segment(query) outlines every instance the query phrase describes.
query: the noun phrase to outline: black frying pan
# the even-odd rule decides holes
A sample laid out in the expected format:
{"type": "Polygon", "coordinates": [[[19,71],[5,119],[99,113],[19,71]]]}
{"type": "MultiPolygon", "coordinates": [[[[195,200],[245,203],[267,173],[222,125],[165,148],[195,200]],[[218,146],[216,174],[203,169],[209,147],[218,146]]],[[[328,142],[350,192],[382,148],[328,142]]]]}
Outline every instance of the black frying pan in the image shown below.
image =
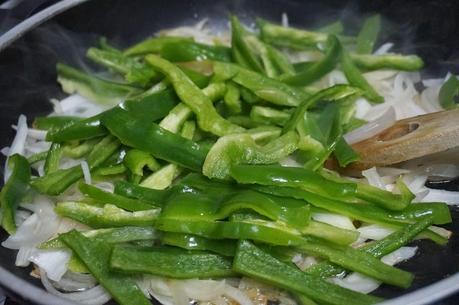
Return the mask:
{"type": "MultiPolygon", "coordinates": [[[[34,116],[48,114],[51,110],[48,99],[63,96],[56,82],[55,63],[60,60],[70,64],[92,69],[91,65],[84,60],[84,54],[88,46],[95,44],[98,36],[106,36],[110,42],[119,47],[124,47],[148,36],[160,29],[193,23],[205,17],[209,17],[211,27],[226,28],[229,12],[236,13],[244,22],[250,22],[257,16],[280,22],[281,12],[287,12],[291,25],[310,27],[322,25],[341,17],[350,31],[357,30],[364,16],[378,11],[385,19],[381,41],[395,41],[396,51],[419,54],[426,62],[425,76],[444,76],[447,71],[459,74],[459,40],[457,36],[459,29],[459,2],[454,0],[448,1],[385,0],[377,1],[350,1],[330,0],[308,1],[278,0],[273,1],[251,0],[222,1],[216,0],[192,1],[169,0],[165,1],[139,0],[124,1],[120,0],[92,0],[71,8],[71,0],[58,4],[62,12],[48,21],[38,26],[25,27],[25,36],[8,40],[0,43],[0,74],[0,148],[9,145],[14,135],[10,125],[15,123],[20,113],[25,113],[30,121],[34,116]]],[[[398,300],[399,304],[425,304],[442,298],[459,289],[459,238],[455,234],[446,247],[440,247],[428,241],[413,242],[420,247],[419,254],[408,262],[400,264],[401,268],[413,272],[417,278],[407,291],[382,285],[375,294],[387,298],[395,298],[414,291],[415,293],[398,300]],[[437,286],[429,286],[435,282],[437,286]]],[[[30,269],[14,267],[16,252],[0,247],[0,284],[6,288],[9,294],[25,304],[71,304],[42,291],[40,281],[29,276],[30,269]]],[[[459,209],[452,209],[455,223],[447,228],[459,234],[459,209]]],[[[459,190],[458,180],[431,186],[459,190]]],[[[37,18],[27,20],[32,24],[48,18],[45,13],[37,18]]],[[[459,304],[459,297],[454,297],[442,304],[459,304]]],[[[0,239],[4,240],[7,236],[4,231],[0,231],[0,239]]],[[[55,11],[56,6],[48,8],[48,12],[55,11]]],[[[29,4],[30,11],[35,8],[29,4]]]]}

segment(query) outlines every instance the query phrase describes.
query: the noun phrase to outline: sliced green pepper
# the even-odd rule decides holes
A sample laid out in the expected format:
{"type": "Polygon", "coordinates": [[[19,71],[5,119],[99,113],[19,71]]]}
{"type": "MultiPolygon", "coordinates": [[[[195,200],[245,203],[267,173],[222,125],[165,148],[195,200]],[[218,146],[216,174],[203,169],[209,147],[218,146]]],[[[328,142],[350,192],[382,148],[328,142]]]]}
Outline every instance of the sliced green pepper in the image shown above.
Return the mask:
{"type": "Polygon", "coordinates": [[[12,167],[12,172],[6,183],[3,187],[0,193],[0,206],[2,209],[2,215],[1,224],[4,229],[11,235],[16,232],[15,214],[18,205],[21,201],[28,190],[31,174],[30,166],[26,158],[18,154],[14,154],[8,158],[8,166],[12,167]]]}
{"type": "Polygon", "coordinates": [[[459,80],[455,75],[451,75],[448,79],[442,86],[439,93],[439,101],[441,106],[445,109],[451,109],[457,106],[457,102],[456,104],[455,100],[459,95],[459,80]]]}
{"type": "Polygon", "coordinates": [[[44,166],[44,171],[45,175],[55,171],[59,169],[60,162],[63,154],[63,148],[61,144],[59,143],[53,143],[50,148],[48,152],[44,166]]]}
{"type": "Polygon", "coordinates": [[[424,64],[422,59],[416,55],[385,54],[383,55],[356,54],[355,54],[350,54],[351,58],[355,65],[362,69],[369,71],[373,70],[386,69],[392,69],[406,71],[416,71],[421,69],[424,64]]]}
{"type": "Polygon", "coordinates": [[[225,277],[235,275],[231,268],[231,261],[226,257],[216,254],[199,251],[190,251],[172,247],[153,247],[143,248],[137,247],[115,246],[113,250],[110,262],[110,267],[115,270],[125,273],[148,273],[161,276],[165,276],[169,278],[194,278],[225,277]]]}
{"type": "Polygon", "coordinates": [[[356,46],[356,52],[360,54],[369,54],[373,52],[373,49],[378,37],[380,31],[381,25],[381,17],[378,13],[366,19],[357,37],[356,46]]]}
{"type": "Polygon", "coordinates": [[[161,191],[142,187],[125,181],[117,181],[115,184],[115,188],[114,193],[127,197],[149,202],[157,206],[161,206],[161,204],[166,193],[161,191]]]}
{"type": "Polygon", "coordinates": [[[92,274],[98,281],[111,295],[118,302],[122,305],[151,305],[150,301],[145,296],[132,278],[128,276],[110,271],[110,259],[112,250],[108,244],[88,239],[78,232],[73,230],[60,235],[60,239],[81,259],[92,274]]]}
{"type": "Polygon", "coordinates": [[[189,41],[183,41],[179,42],[174,42],[166,43],[160,52],[161,57],[172,62],[202,61],[203,60],[214,60],[227,62],[231,62],[231,49],[227,47],[221,46],[215,46],[189,41]]]}
{"type": "Polygon", "coordinates": [[[175,233],[165,232],[162,237],[161,240],[163,244],[174,246],[182,248],[189,250],[204,250],[211,251],[224,256],[234,256],[236,249],[236,242],[233,240],[217,240],[209,239],[194,235],[188,234],[175,233]]]}
{"type": "Polygon", "coordinates": [[[137,149],[130,149],[126,154],[123,160],[123,162],[130,171],[134,174],[139,176],[143,176],[143,169],[146,167],[152,171],[157,171],[160,167],[159,163],[153,158],[151,154],[145,152],[137,149]]]}
{"type": "Polygon", "coordinates": [[[359,293],[334,285],[319,278],[306,274],[297,268],[284,263],[278,260],[259,248],[247,241],[242,240],[239,243],[233,263],[233,270],[244,275],[273,284],[279,287],[298,293],[303,294],[312,299],[319,302],[324,302],[328,304],[345,305],[359,305],[374,304],[382,300],[379,298],[359,293]]]}
{"type": "MultiPolygon", "coordinates": [[[[413,239],[432,224],[432,217],[427,217],[415,223],[406,225],[383,239],[379,241],[375,241],[356,250],[362,251],[370,254],[377,258],[379,258],[396,250],[413,239]]],[[[340,274],[346,270],[327,261],[325,261],[312,266],[305,270],[306,273],[324,278],[328,278],[340,274]]]]}
{"type": "Polygon", "coordinates": [[[149,210],[154,208],[157,206],[154,206],[148,202],[138,200],[129,198],[116,194],[108,192],[102,190],[97,187],[83,183],[79,184],[79,189],[83,194],[99,203],[104,204],[108,203],[129,211],[140,211],[149,210]]]}
{"type": "Polygon", "coordinates": [[[196,114],[198,123],[201,129],[215,134],[219,136],[231,133],[240,132],[244,129],[238,126],[237,126],[222,118],[217,112],[213,106],[211,100],[197,87],[190,80],[181,70],[171,63],[154,55],[148,55],[145,60],[151,65],[166,75],[171,82],[175,89],[177,94],[184,104],[186,104],[196,114]]]}
{"type": "Polygon", "coordinates": [[[139,89],[131,86],[108,81],[96,77],[61,63],[57,63],[58,81],[61,85],[64,92],[71,94],[76,92],[90,100],[109,106],[114,106],[118,104],[127,97],[140,93],[139,89]]]}
{"type": "Polygon", "coordinates": [[[279,25],[273,24],[264,20],[258,19],[257,23],[260,28],[263,41],[272,44],[282,47],[287,47],[299,50],[302,50],[306,48],[313,48],[317,47],[317,44],[325,42],[329,36],[327,34],[318,32],[314,32],[292,28],[293,27],[284,27],[279,25]]]}
{"type": "Polygon", "coordinates": [[[298,137],[295,132],[289,132],[263,146],[258,146],[250,134],[235,134],[219,138],[207,155],[202,170],[203,174],[211,178],[228,179],[231,166],[238,164],[269,164],[277,162],[289,155],[297,149],[298,137]]]}
{"type": "Polygon", "coordinates": [[[67,217],[88,225],[94,228],[133,226],[150,226],[154,224],[160,212],[160,209],[154,208],[147,210],[132,212],[128,212],[115,206],[110,204],[106,204],[102,207],[97,207],[79,202],[60,202],[55,208],[56,213],[63,217],[67,217]]]}
{"type": "Polygon", "coordinates": [[[284,82],[290,85],[299,86],[304,86],[308,85],[324,76],[328,73],[332,71],[340,60],[341,55],[342,51],[342,47],[337,37],[333,35],[329,35],[326,44],[327,47],[325,56],[321,60],[316,62],[312,64],[306,69],[296,74],[292,75],[287,75],[279,78],[284,82]]]}
{"type": "Polygon", "coordinates": [[[341,66],[343,71],[348,81],[351,85],[359,88],[363,90],[365,97],[371,101],[376,103],[380,103],[384,102],[384,98],[380,95],[375,90],[368,82],[363,76],[352,60],[349,54],[344,51],[342,55],[341,66]]]}
{"type": "Polygon", "coordinates": [[[272,124],[282,126],[285,124],[290,117],[290,114],[284,111],[268,107],[260,106],[253,106],[250,113],[250,118],[255,122],[263,124],[272,124]]]}
{"type": "Polygon", "coordinates": [[[164,36],[162,37],[155,37],[149,38],[134,45],[130,47],[126,50],[124,52],[125,55],[132,56],[142,55],[152,53],[160,53],[165,46],[171,43],[193,42],[193,39],[189,37],[175,37],[171,36],[171,37],[164,36]]]}
{"type": "Polygon", "coordinates": [[[160,127],[156,124],[137,118],[127,111],[119,108],[104,114],[102,120],[104,126],[108,128],[110,132],[120,139],[123,144],[151,153],[153,156],[194,170],[200,170],[208,151],[197,143],[170,132],[160,127]]]}
{"type": "Polygon", "coordinates": [[[77,121],[81,120],[81,118],[72,116],[49,116],[45,117],[37,117],[34,119],[33,126],[34,128],[43,130],[58,129],[62,128],[65,125],[67,125],[77,121]]]}
{"type": "MultiPolygon", "coordinates": [[[[60,169],[41,177],[34,179],[31,183],[32,187],[43,193],[50,195],[57,195],[63,192],[71,185],[83,177],[83,173],[80,165],[75,166],[67,169],[60,169]]],[[[91,171],[93,170],[104,162],[119,149],[120,143],[114,136],[107,136],[98,143],[87,157],[88,166],[91,171]]]]}

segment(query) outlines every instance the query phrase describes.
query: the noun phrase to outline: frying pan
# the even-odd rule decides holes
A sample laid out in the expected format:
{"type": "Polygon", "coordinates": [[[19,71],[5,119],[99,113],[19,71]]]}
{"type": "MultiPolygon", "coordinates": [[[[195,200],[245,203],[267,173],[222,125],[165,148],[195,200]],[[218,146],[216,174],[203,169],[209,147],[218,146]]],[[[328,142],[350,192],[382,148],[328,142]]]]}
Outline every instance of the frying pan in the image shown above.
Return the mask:
{"type": "MultiPolygon", "coordinates": [[[[279,22],[282,11],[288,14],[291,25],[309,27],[324,25],[339,18],[343,20],[347,28],[357,30],[364,16],[378,11],[385,18],[381,40],[395,42],[395,52],[416,53],[426,60],[426,68],[423,72],[423,77],[442,77],[448,71],[459,73],[459,40],[456,35],[459,31],[459,2],[454,0],[448,1],[400,1],[396,0],[364,1],[323,0],[317,1],[271,0],[237,0],[233,1],[215,0],[188,1],[172,0],[163,1],[141,0],[64,0],[49,7],[27,19],[0,38],[0,147],[8,146],[14,135],[10,126],[15,123],[19,114],[24,113],[30,119],[38,115],[44,115],[52,111],[48,99],[64,96],[56,82],[55,64],[58,60],[90,70],[94,68],[83,59],[86,48],[96,43],[98,37],[105,36],[112,43],[121,48],[145,38],[160,29],[195,23],[203,18],[209,18],[209,25],[217,30],[226,28],[229,12],[235,13],[246,23],[250,23],[257,16],[279,22]]],[[[403,290],[382,285],[374,294],[391,299],[383,304],[390,305],[429,304],[459,290],[459,209],[452,208],[454,223],[447,228],[455,233],[447,246],[441,247],[427,241],[417,241],[412,244],[419,246],[418,256],[398,266],[415,274],[415,281],[409,289],[403,290]]],[[[51,295],[42,290],[40,281],[29,276],[30,269],[14,267],[16,252],[0,246],[0,285],[24,304],[68,305],[73,303],[51,295]]],[[[456,180],[443,183],[435,183],[435,187],[459,191],[459,184],[456,180]]],[[[6,239],[6,232],[0,231],[0,240],[6,239]]]]}

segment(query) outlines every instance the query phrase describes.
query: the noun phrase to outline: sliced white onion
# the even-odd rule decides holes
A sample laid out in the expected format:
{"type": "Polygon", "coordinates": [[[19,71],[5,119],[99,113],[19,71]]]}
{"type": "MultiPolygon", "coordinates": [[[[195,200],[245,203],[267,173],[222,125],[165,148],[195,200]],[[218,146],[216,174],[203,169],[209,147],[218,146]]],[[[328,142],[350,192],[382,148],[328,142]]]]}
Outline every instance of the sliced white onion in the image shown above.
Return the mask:
{"type": "Polygon", "coordinates": [[[54,211],[54,204],[46,197],[39,195],[34,199],[34,203],[35,213],[26,219],[18,228],[15,234],[8,237],[1,245],[10,249],[18,249],[25,246],[32,247],[47,240],[52,236],[53,236],[57,229],[59,224],[59,218],[54,211]]]}
{"type": "Polygon", "coordinates": [[[70,251],[65,249],[49,249],[45,250],[37,249],[29,258],[29,260],[37,265],[44,270],[50,279],[54,281],[59,281],[62,277],[67,271],[67,265],[70,259],[71,255],[70,251]]]}
{"type": "Polygon", "coordinates": [[[423,199],[422,197],[422,202],[444,202],[451,205],[459,205],[459,192],[448,191],[446,190],[433,189],[427,188],[428,192],[428,193],[423,199]]]}
{"type": "Polygon", "coordinates": [[[359,119],[364,119],[365,115],[369,112],[372,107],[370,103],[364,98],[358,98],[355,103],[356,107],[356,111],[354,116],[359,119]]]}
{"type": "Polygon", "coordinates": [[[291,156],[289,156],[279,161],[279,163],[281,166],[288,167],[303,167],[303,164],[300,163],[291,156]]]}
{"type": "Polygon", "coordinates": [[[110,294],[101,286],[99,285],[84,291],[79,292],[63,293],[57,290],[50,281],[47,276],[45,271],[42,269],[40,269],[40,275],[41,281],[46,290],[50,293],[54,295],[62,297],[76,302],[87,305],[101,305],[109,301],[111,298],[110,294]]]}
{"type": "Polygon", "coordinates": [[[28,132],[27,133],[28,137],[38,140],[42,140],[42,141],[46,139],[47,130],[42,130],[30,128],[28,128],[28,132]]]}
{"type": "Polygon", "coordinates": [[[328,213],[313,213],[311,217],[315,220],[318,221],[337,227],[350,230],[355,230],[355,227],[349,217],[343,215],[328,213]]]}
{"type": "Polygon", "coordinates": [[[59,281],[53,282],[53,286],[59,290],[67,292],[72,292],[83,291],[91,288],[97,285],[97,281],[92,275],[88,274],[75,273],[67,271],[59,281]]]}
{"type": "Polygon", "coordinates": [[[369,184],[378,188],[385,190],[385,184],[382,180],[376,168],[377,167],[372,167],[372,168],[362,171],[362,175],[367,179],[368,183],[369,184]]]}
{"type": "Polygon", "coordinates": [[[97,187],[105,191],[110,192],[114,192],[114,187],[113,183],[106,181],[101,181],[103,182],[98,182],[94,185],[97,187]]]}
{"type": "MultiPolygon", "coordinates": [[[[27,136],[28,129],[27,124],[27,117],[21,114],[18,119],[15,137],[8,151],[8,156],[15,154],[19,154],[24,155],[24,149],[27,136]]],[[[4,169],[4,182],[6,183],[9,178],[11,174],[11,170],[8,165],[8,158],[7,158],[4,169]]]]}
{"type": "Polygon", "coordinates": [[[175,305],[189,305],[190,299],[186,293],[182,285],[180,285],[179,281],[171,280],[169,281],[168,282],[169,286],[175,305]]]}
{"type": "Polygon", "coordinates": [[[393,47],[394,43],[388,42],[382,45],[376,50],[375,50],[373,54],[376,55],[382,55],[387,54],[389,50],[393,47]]]}
{"type": "Polygon", "coordinates": [[[281,16],[281,23],[283,27],[289,27],[289,21],[288,16],[286,12],[283,12],[281,16]]]}
{"type": "Polygon", "coordinates": [[[431,177],[432,177],[454,178],[459,176],[459,166],[451,164],[432,164],[430,165],[426,165],[419,167],[418,166],[414,172],[415,173],[421,175],[425,175],[431,177]]]}
{"type": "MultiPolygon", "coordinates": [[[[381,283],[378,281],[357,272],[354,272],[342,279],[336,277],[329,280],[342,287],[355,291],[363,293],[369,293],[373,291],[379,287],[381,283]]],[[[402,247],[397,250],[383,257],[383,258],[380,260],[389,265],[394,265],[398,263],[409,259],[414,256],[417,250],[417,247],[402,247]]]]}
{"type": "Polygon", "coordinates": [[[224,295],[230,298],[238,303],[238,304],[243,305],[253,305],[253,303],[251,299],[242,291],[229,285],[225,285],[224,291],[224,295]]]}
{"type": "Polygon", "coordinates": [[[192,279],[188,280],[184,280],[179,282],[188,297],[191,299],[202,301],[209,301],[220,296],[224,293],[224,289],[227,284],[226,284],[224,280],[219,281],[211,280],[205,280],[192,279]]]}
{"type": "Polygon", "coordinates": [[[393,107],[390,107],[386,112],[377,119],[362,126],[344,135],[344,138],[349,145],[353,144],[361,141],[371,137],[390,127],[394,124],[396,119],[395,115],[395,111],[393,107]]]}
{"type": "Polygon", "coordinates": [[[99,104],[93,103],[87,99],[77,94],[72,94],[60,101],[59,106],[60,104],[60,115],[76,116],[81,117],[88,117],[96,115],[102,112],[105,108],[99,104]]]}
{"type": "Polygon", "coordinates": [[[29,259],[37,249],[35,247],[29,246],[24,246],[20,247],[17,253],[16,258],[15,264],[16,266],[25,267],[29,265],[30,264],[30,260],[29,259]]]}
{"type": "Polygon", "coordinates": [[[80,162],[83,173],[84,179],[86,184],[92,184],[92,179],[88,163],[84,160],[80,162]]]}
{"type": "Polygon", "coordinates": [[[389,228],[374,224],[362,226],[357,229],[360,233],[360,237],[367,239],[376,240],[380,240],[386,237],[392,233],[394,232],[394,230],[389,228]]]}
{"type": "Polygon", "coordinates": [[[313,265],[317,264],[317,259],[311,256],[305,256],[305,257],[301,254],[296,254],[292,259],[292,261],[299,269],[303,271],[312,266],[313,265]]]}
{"type": "Polygon", "coordinates": [[[406,169],[397,168],[389,167],[378,167],[377,170],[380,176],[384,176],[397,177],[401,175],[410,173],[410,170],[406,169]]]}

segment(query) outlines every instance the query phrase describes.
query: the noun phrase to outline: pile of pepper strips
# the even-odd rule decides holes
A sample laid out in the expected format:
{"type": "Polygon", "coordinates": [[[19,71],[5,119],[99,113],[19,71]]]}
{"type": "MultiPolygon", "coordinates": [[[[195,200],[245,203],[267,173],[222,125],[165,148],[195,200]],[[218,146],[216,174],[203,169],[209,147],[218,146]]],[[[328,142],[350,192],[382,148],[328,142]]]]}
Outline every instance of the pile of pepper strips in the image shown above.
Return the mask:
{"type": "Polygon", "coordinates": [[[414,197],[400,180],[396,194],[343,178],[323,168],[324,161],[332,157],[343,167],[359,158],[343,139],[343,134],[365,123],[353,117],[356,99],[362,96],[375,104],[384,100],[362,76],[361,72],[385,68],[411,71],[422,68],[422,60],[414,55],[371,55],[380,28],[380,16],[374,16],[367,19],[357,37],[344,36],[341,23],[337,22],[314,32],[279,26],[263,20],[258,21],[259,35],[247,31],[233,15],[231,21],[231,47],[198,43],[187,37],[157,37],[148,39],[123,51],[113,48],[102,39],[99,47],[88,49],[88,58],[106,68],[118,81],[103,79],[63,64],[57,64],[58,78],[65,92],[80,94],[95,102],[115,107],[89,118],[54,116],[36,118],[33,127],[47,131],[47,141],[52,142],[50,150],[28,157],[13,155],[8,160],[13,173],[1,192],[2,225],[11,235],[16,232],[15,212],[23,197],[34,192],[65,199],[66,192],[77,187],[82,195],[81,200],[57,202],[55,212],[94,228],[86,232],[69,231],[41,245],[45,249],[68,248],[74,253],[68,267],[73,272],[90,272],[119,304],[151,304],[134,281],[135,275],[144,273],[173,278],[211,278],[246,276],[280,287],[292,293],[302,304],[373,304],[381,300],[377,297],[358,293],[330,283],[325,279],[350,271],[356,271],[384,283],[404,288],[409,287],[413,279],[413,274],[381,263],[380,258],[418,237],[428,238],[441,245],[448,240],[428,227],[452,222],[449,210],[444,203],[411,203],[414,197]],[[342,229],[311,219],[311,214],[318,212],[337,213],[362,223],[380,224],[396,231],[384,239],[367,243],[357,248],[350,245],[358,239],[357,231],[342,229]],[[86,159],[93,181],[110,181],[116,186],[113,193],[82,182],[83,172],[79,165],[66,169],[59,168],[64,158],[86,159]],[[320,90],[313,83],[335,69],[341,69],[349,83],[320,90]],[[291,64],[283,49],[321,51],[321,60],[291,64]],[[297,253],[318,257],[320,262],[303,271],[290,262],[297,253]],[[31,176],[31,165],[44,160],[44,176],[31,176]],[[299,168],[279,166],[279,161],[292,158],[305,166],[299,168]]]}

